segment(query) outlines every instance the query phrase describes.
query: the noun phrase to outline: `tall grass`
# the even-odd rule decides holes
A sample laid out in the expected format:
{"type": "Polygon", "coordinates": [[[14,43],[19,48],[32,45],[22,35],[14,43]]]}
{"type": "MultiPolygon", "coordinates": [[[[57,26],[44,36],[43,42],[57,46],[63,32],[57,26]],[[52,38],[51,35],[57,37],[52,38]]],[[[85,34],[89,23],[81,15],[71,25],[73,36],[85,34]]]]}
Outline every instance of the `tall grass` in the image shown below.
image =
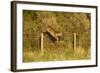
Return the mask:
{"type": "Polygon", "coordinates": [[[49,49],[51,48],[45,48],[43,52],[40,51],[42,50],[33,50],[35,51],[31,50],[25,51],[23,53],[23,62],[37,62],[52,61],[56,61],[71,60],[77,60],[90,59],[90,53],[89,55],[90,50],[89,49],[87,50],[83,48],[79,48],[81,47],[75,49],[75,50],[67,48],[61,48],[57,49],[53,48],[49,49]]]}

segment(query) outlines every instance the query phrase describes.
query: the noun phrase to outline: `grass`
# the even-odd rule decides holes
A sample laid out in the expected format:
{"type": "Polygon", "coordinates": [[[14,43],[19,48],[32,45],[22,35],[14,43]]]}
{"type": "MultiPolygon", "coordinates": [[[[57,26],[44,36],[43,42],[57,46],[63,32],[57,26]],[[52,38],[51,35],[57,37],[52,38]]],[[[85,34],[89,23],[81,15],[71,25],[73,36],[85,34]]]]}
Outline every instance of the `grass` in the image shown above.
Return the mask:
{"type": "Polygon", "coordinates": [[[66,48],[61,48],[57,49],[51,48],[53,49],[48,48],[48,50],[46,47],[42,53],[41,50],[32,50],[24,51],[23,54],[23,62],[37,62],[52,61],[56,61],[71,60],[77,60],[90,59],[90,53],[89,55],[90,50],[88,50],[81,48],[76,48],[75,50],[66,48]]]}

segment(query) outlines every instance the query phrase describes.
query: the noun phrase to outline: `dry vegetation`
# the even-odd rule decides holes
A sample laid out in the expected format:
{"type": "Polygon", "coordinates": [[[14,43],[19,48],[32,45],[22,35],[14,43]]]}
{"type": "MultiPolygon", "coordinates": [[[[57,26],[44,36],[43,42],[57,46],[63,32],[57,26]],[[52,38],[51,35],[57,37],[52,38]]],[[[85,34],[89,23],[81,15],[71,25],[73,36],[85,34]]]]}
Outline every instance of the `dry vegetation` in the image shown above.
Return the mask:
{"type": "Polygon", "coordinates": [[[90,36],[91,36],[90,30],[91,32],[91,26],[90,19],[91,17],[89,13],[80,13],[62,12],[53,12],[43,11],[39,11],[23,10],[23,28],[24,26],[23,33],[23,62],[30,62],[45,61],[49,61],[70,60],[75,60],[90,59],[90,53],[91,47],[90,49],[91,43],[90,45],[91,40],[90,36]],[[62,33],[63,36],[62,36],[58,42],[58,44],[56,41],[50,34],[46,33],[44,35],[44,51],[42,54],[40,47],[40,35],[43,30],[44,30],[46,25],[50,25],[51,27],[57,31],[62,33]],[[73,33],[76,33],[77,35],[77,43],[76,41],[77,48],[73,49],[73,33]]]}

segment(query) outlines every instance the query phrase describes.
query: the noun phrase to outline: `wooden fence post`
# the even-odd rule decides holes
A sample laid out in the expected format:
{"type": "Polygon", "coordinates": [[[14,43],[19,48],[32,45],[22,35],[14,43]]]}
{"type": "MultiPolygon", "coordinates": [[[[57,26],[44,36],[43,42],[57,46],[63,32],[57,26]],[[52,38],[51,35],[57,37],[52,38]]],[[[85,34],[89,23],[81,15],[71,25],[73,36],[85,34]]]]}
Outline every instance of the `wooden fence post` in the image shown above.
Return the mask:
{"type": "Polygon", "coordinates": [[[42,31],[41,36],[41,51],[43,54],[44,49],[43,51],[43,41],[44,35],[42,31]]]}
{"type": "Polygon", "coordinates": [[[76,33],[73,34],[74,38],[73,36],[74,40],[74,44],[73,42],[74,46],[74,51],[76,47],[76,41],[77,37],[76,39],[76,33]]]}

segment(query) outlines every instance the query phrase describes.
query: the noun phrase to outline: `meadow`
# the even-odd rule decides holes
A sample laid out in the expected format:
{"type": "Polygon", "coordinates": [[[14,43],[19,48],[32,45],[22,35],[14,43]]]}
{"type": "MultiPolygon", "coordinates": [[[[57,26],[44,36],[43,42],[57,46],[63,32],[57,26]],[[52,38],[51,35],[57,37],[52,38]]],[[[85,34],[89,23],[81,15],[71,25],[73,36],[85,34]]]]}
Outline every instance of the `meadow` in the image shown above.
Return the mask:
{"type": "Polygon", "coordinates": [[[49,48],[48,50],[44,50],[44,52],[41,52],[41,50],[37,50],[31,51],[33,50],[29,51],[25,51],[23,54],[23,61],[26,62],[38,62],[51,61],[58,61],[71,60],[81,60],[90,59],[90,49],[86,50],[85,50],[82,48],[77,48],[74,52],[73,49],[64,49],[66,48],[62,49],[63,48],[59,49],[55,50],[56,49],[51,49],[49,48]]]}

